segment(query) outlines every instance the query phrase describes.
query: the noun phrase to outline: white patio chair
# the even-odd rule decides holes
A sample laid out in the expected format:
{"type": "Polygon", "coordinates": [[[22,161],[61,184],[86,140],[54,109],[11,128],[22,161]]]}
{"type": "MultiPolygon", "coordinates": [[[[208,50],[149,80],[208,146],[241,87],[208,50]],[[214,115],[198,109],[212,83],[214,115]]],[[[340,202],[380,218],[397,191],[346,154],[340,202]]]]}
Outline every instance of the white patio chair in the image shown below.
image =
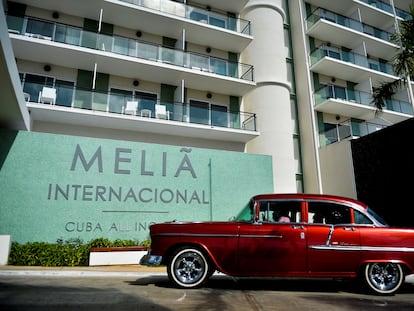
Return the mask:
{"type": "Polygon", "coordinates": [[[161,105],[157,104],[155,106],[155,114],[156,118],[161,119],[168,119],[169,121],[169,110],[168,112],[165,105],[161,105]]]}
{"type": "Polygon", "coordinates": [[[55,105],[56,97],[56,89],[54,88],[47,87],[43,87],[41,92],[40,93],[40,102],[43,103],[48,103],[52,105],[55,105]]]}
{"type": "Polygon", "coordinates": [[[137,114],[138,102],[136,101],[127,101],[126,106],[124,112],[126,114],[135,115],[137,114]]]}

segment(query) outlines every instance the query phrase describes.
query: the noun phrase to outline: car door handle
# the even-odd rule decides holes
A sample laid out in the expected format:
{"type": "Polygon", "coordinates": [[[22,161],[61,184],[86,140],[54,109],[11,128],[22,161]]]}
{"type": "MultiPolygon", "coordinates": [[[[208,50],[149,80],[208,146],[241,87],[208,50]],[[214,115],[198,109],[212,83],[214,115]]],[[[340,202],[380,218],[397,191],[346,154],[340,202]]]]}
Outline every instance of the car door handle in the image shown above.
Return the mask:
{"type": "Polygon", "coordinates": [[[355,231],[355,228],[353,227],[344,227],[343,229],[346,231],[355,231]]]}
{"type": "Polygon", "coordinates": [[[304,226],[302,225],[292,225],[292,228],[295,229],[304,229],[304,226]]]}

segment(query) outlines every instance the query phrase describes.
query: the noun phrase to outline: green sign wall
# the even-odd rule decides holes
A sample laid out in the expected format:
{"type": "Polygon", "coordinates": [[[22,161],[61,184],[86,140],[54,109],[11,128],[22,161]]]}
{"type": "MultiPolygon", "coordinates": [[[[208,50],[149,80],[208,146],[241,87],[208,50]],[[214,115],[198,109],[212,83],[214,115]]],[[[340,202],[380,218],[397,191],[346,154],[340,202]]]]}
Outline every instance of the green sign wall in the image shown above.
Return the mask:
{"type": "Polygon", "coordinates": [[[54,242],[58,239],[79,238],[86,241],[101,237],[112,239],[132,239],[140,241],[147,239],[149,224],[177,219],[181,221],[226,220],[235,215],[246,206],[250,197],[259,193],[273,192],[271,156],[266,156],[205,149],[90,138],[29,132],[16,132],[0,130],[0,234],[11,235],[13,241],[21,242],[36,241],[54,242]]]}

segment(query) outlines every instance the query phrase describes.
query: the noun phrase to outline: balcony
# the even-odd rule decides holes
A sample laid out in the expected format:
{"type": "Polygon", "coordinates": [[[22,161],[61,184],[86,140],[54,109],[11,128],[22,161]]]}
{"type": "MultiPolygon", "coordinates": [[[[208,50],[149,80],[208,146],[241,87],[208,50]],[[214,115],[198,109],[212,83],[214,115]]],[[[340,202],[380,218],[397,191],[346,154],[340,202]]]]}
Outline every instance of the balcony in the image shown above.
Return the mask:
{"type": "Polygon", "coordinates": [[[29,109],[34,120],[38,120],[96,127],[122,129],[167,135],[174,135],[186,137],[194,137],[215,140],[245,142],[259,135],[256,129],[256,115],[252,113],[239,111],[232,111],[226,106],[211,105],[203,107],[189,103],[171,102],[162,102],[153,98],[137,97],[131,94],[127,95],[123,92],[102,92],[80,89],[70,85],[66,85],[60,81],[49,81],[49,85],[23,81],[23,88],[29,109]],[[51,98],[43,96],[44,88],[54,90],[55,97],[51,98]],[[163,108],[160,114],[159,108],[163,108]]]}
{"type": "Polygon", "coordinates": [[[325,124],[325,131],[321,135],[325,138],[322,142],[321,146],[325,146],[348,139],[353,139],[365,136],[369,134],[377,131],[387,127],[386,125],[370,122],[366,122],[358,120],[349,119],[343,122],[336,124],[325,124]]]}
{"type": "MultiPolygon", "coordinates": [[[[393,16],[394,16],[394,11],[391,5],[388,3],[382,1],[376,0],[358,0],[365,3],[374,8],[378,9],[387,13],[393,16]]],[[[400,18],[406,20],[411,19],[411,15],[407,12],[404,11],[398,8],[395,8],[395,14],[400,18]]]]}
{"type": "Polygon", "coordinates": [[[186,87],[203,90],[208,85],[210,91],[225,94],[231,89],[234,95],[242,96],[254,86],[253,77],[253,66],[234,62],[206,55],[168,48],[159,45],[119,36],[113,36],[87,31],[80,28],[28,17],[7,16],[8,26],[14,49],[15,55],[18,58],[70,67],[75,64],[78,68],[88,70],[97,62],[99,71],[126,77],[137,78],[137,71],[149,81],[160,82],[160,76],[166,84],[179,85],[182,79],[186,80],[186,87]]]}
{"type": "Polygon", "coordinates": [[[120,1],[151,9],[164,13],[171,14],[175,16],[202,23],[247,35],[251,35],[251,27],[249,21],[227,15],[222,14],[198,7],[188,5],[181,3],[168,0],[120,0],[120,1]]]}
{"type": "MultiPolygon", "coordinates": [[[[372,94],[364,92],[352,90],[342,87],[334,85],[328,85],[321,88],[314,93],[315,105],[315,110],[326,113],[354,118],[362,120],[374,119],[376,110],[372,103],[372,94]]],[[[381,117],[392,123],[397,123],[413,117],[413,112],[412,105],[408,102],[394,99],[386,101],[386,107],[384,107],[382,112],[381,117]]]]}
{"type": "Polygon", "coordinates": [[[394,75],[392,65],[387,62],[374,59],[355,53],[343,50],[339,48],[326,45],[322,45],[311,52],[310,58],[311,64],[311,71],[321,74],[342,79],[348,81],[359,83],[372,79],[374,85],[384,81],[392,81],[398,78],[394,75]]]}
{"type": "Polygon", "coordinates": [[[337,45],[351,48],[356,46],[359,41],[361,45],[363,40],[366,47],[367,53],[371,54],[383,59],[391,59],[395,54],[396,49],[398,46],[390,42],[392,33],[383,30],[378,28],[344,16],[319,8],[312,13],[307,19],[307,35],[337,45]]]}
{"type": "MultiPolygon", "coordinates": [[[[24,0],[26,4],[43,9],[91,19],[98,20],[102,8],[102,21],[130,29],[134,29],[160,36],[165,36],[178,39],[182,38],[183,29],[185,29],[185,40],[197,44],[214,47],[218,49],[239,53],[243,51],[253,39],[250,33],[250,22],[231,16],[193,7],[169,0],[117,0],[104,1],[98,0],[80,0],[62,1],[51,4],[50,0],[24,0]]],[[[223,3],[216,1],[218,7],[226,11],[238,13],[241,4],[223,3]]],[[[247,1],[237,0],[237,2],[244,3],[247,1]]]]}

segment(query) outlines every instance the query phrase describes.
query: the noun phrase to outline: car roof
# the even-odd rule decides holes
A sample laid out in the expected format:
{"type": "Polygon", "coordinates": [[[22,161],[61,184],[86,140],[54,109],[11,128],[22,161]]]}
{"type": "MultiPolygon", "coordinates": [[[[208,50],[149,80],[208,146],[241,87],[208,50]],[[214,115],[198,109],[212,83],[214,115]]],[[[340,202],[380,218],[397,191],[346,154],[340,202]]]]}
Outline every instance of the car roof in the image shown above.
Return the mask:
{"type": "Polygon", "coordinates": [[[307,200],[328,201],[349,204],[347,205],[352,205],[361,209],[366,210],[368,206],[364,203],[354,199],[340,196],[333,195],[319,194],[314,194],[282,193],[277,194],[259,194],[252,197],[252,200],[256,201],[263,200],[289,199],[294,200],[307,200]]]}

